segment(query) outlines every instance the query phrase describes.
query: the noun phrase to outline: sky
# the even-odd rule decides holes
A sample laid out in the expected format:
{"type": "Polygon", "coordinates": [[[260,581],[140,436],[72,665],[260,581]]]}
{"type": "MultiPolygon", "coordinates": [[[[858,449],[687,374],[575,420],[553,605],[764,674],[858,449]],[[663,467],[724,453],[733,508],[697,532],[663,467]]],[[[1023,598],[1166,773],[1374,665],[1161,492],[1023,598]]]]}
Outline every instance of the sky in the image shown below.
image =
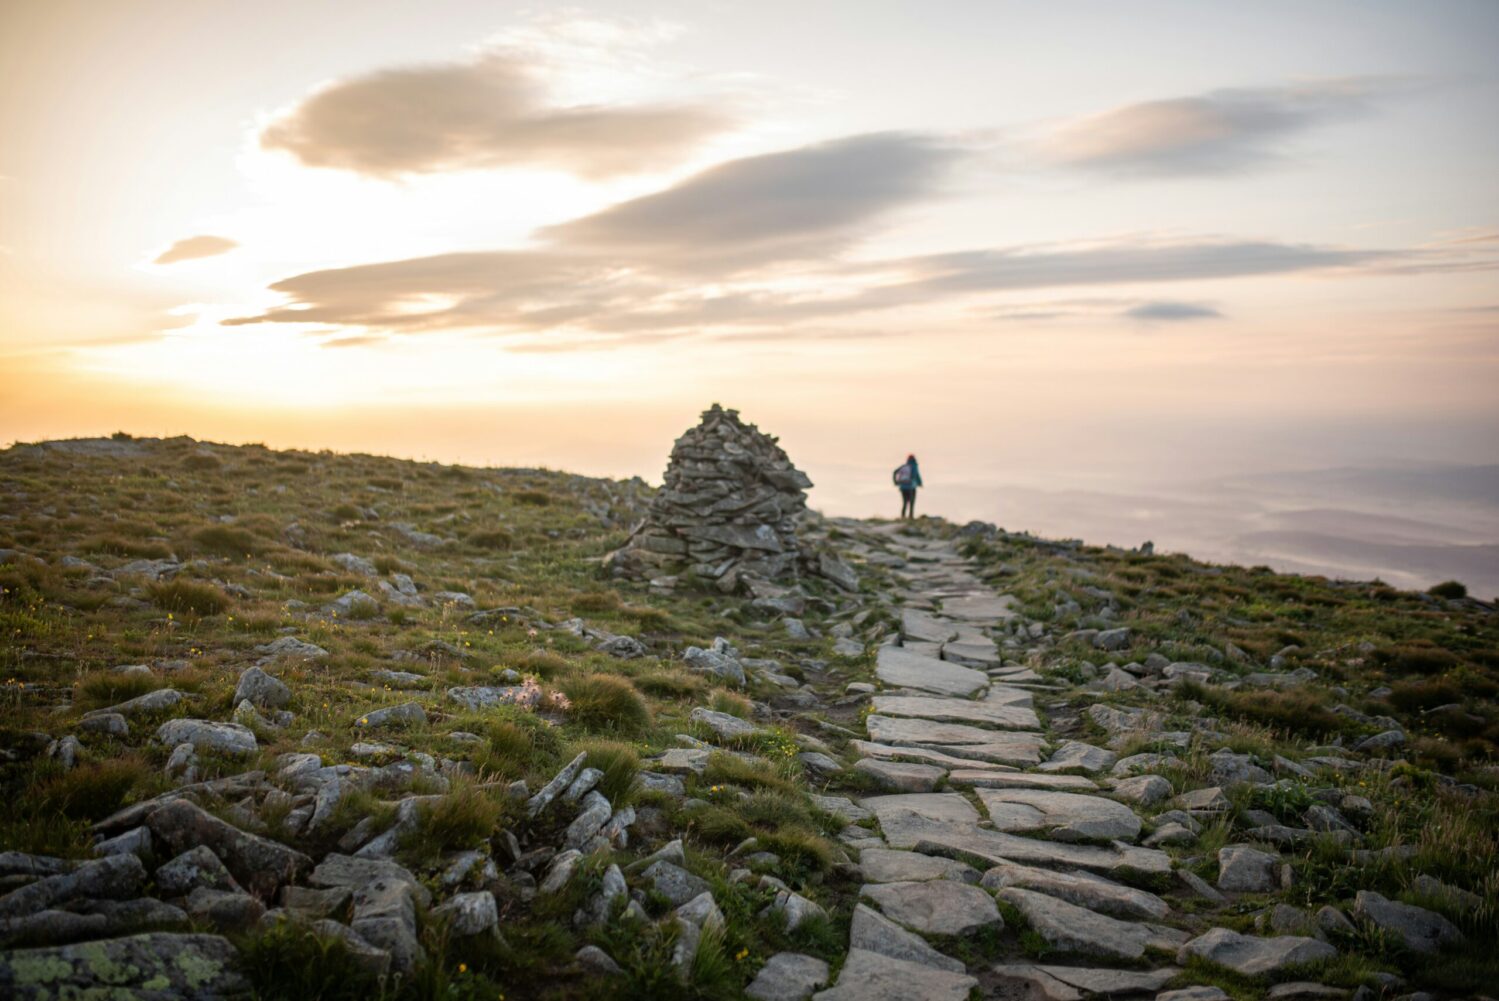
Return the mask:
{"type": "Polygon", "coordinates": [[[5,0],[0,26],[0,442],[127,431],[503,465],[536,465],[658,481],[671,441],[715,400],[773,432],[818,484],[811,503],[831,513],[865,515],[888,507],[888,471],[910,451],[921,455],[931,511],[1083,536],[1117,531],[1088,515],[1069,525],[1018,491],[1159,491],[1178,481],[1359,466],[1499,463],[1499,66],[1499,5],[1486,0],[1270,2],[615,2],[553,7],[482,2],[143,0],[5,0]]]}

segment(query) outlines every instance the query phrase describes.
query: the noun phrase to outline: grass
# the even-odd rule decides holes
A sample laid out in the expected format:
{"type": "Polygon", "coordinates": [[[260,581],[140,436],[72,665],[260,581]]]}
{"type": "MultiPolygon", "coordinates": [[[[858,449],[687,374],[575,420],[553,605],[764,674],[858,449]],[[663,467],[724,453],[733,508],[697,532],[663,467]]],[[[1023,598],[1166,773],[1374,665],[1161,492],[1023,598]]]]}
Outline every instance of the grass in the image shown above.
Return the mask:
{"type": "Polygon", "coordinates": [[[645,699],[626,678],[605,674],[589,674],[576,676],[562,680],[560,687],[571,704],[567,712],[569,718],[589,730],[626,734],[639,733],[651,724],[651,711],[645,699]]]}
{"type": "Polygon", "coordinates": [[[631,745],[616,741],[590,740],[577,745],[572,749],[573,753],[581,752],[586,754],[585,767],[598,768],[603,774],[598,787],[601,792],[617,810],[630,802],[635,792],[640,766],[639,754],[631,745]]]}
{"type": "Polygon", "coordinates": [[[433,802],[418,807],[416,828],[401,839],[402,853],[416,865],[432,865],[444,852],[477,847],[493,835],[505,816],[505,804],[491,793],[469,782],[457,781],[449,792],[433,802]]]}
{"type": "Polygon", "coordinates": [[[174,580],[169,582],[152,584],[147,588],[153,604],[162,609],[173,613],[199,617],[218,615],[227,611],[232,603],[230,597],[220,589],[212,585],[183,580],[174,580]]]}

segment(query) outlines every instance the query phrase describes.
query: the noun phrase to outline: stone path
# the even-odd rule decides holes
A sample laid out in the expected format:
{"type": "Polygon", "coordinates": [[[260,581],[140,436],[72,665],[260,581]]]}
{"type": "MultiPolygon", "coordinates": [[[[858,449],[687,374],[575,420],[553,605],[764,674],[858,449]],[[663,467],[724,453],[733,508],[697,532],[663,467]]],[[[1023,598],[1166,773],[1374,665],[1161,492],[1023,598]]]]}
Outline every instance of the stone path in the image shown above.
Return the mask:
{"type": "Polygon", "coordinates": [[[834,983],[813,998],[916,1001],[965,998],[981,984],[986,996],[1075,1001],[1091,996],[1154,995],[1181,971],[1176,958],[1218,951],[1291,950],[1311,941],[1237,936],[1218,945],[1176,925],[1203,926],[1188,920],[1153,890],[1173,883],[1171,857],[1158,849],[1136,845],[1143,823],[1130,804],[1104,791],[1116,752],[1079,741],[1049,742],[1033,700],[1051,687],[1030,668],[1005,659],[1044,634],[1044,625],[1028,621],[1013,596],[995,595],[970,569],[951,542],[903,535],[894,526],[882,530],[881,560],[898,580],[900,632],[877,651],[875,675],[883,690],[872,695],[864,726],[868,739],[851,741],[858,768],[888,790],[859,800],[876,829],[850,827],[843,840],[860,853],[861,890],[851,926],[850,951],[834,983]],[[1002,909],[1022,920],[1060,958],[1057,963],[1005,962],[978,969],[940,951],[943,940],[1003,928],[1002,909]]]}

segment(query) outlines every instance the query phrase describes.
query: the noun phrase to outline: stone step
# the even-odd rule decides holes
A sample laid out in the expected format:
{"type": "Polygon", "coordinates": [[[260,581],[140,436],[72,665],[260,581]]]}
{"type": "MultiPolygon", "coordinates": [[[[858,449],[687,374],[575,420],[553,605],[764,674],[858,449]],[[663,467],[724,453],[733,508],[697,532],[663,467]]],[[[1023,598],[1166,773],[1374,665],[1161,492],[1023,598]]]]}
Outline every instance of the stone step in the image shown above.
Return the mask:
{"type": "Polygon", "coordinates": [[[1139,960],[1148,948],[1173,952],[1189,938],[1188,933],[1157,924],[1123,921],[1039,892],[1009,886],[997,892],[999,899],[1017,908],[1025,917],[1030,930],[1040,935],[1052,948],[1064,953],[1124,960],[1139,960]]]}
{"type": "Polygon", "coordinates": [[[982,876],[982,885],[995,892],[1009,886],[1035,891],[1114,917],[1143,920],[1161,920],[1170,913],[1170,907],[1165,900],[1150,892],[1121,884],[1090,873],[1059,871],[1011,863],[1000,863],[989,870],[982,876]]]}
{"type": "Polygon", "coordinates": [[[981,701],[947,698],[920,698],[878,695],[872,698],[871,703],[874,712],[886,716],[917,718],[945,722],[958,722],[980,724],[999,729],[1022,730],[1040,730],[1041,723],[1035,712],[1028,707],[995,703],[986,699],[981,701]]]}
{"type": "Polygon", "coordinates": [[[874,742],[886,745],[924,747],[975,760],[1026,766],[1039,763],[1044,740],[1039,734],[1016,731],[992,731],[966,725],[871,715],[866,720],[866,727],[874,742]]]}
{"type": "Polygon", "coordinates": [[[1013,996],[1028,996],[1041,1001],[1082,1001],[1084,997],[1156,993],[1181,972],[1179,968],[1170,966],[1148,971],[1019,963],[995,965],[990,972],[1004,987],[1000,996],[1012,996],[1009,984],[1016,984],[1013,996]]]}
{"type": "Polygon", "coordinates": [[[1143,827],[1140,818],[1125,805],[1104,797],[1052,790],[978,788],[976,793],[990,815],[996,830],[1007,832],[1043,832],[1051,839],[1066,842],[1112,840],[1134,841],[1143,827]]]}
{"type": "Polygon", "coordinates": [[[979,788],[1006,789],[1036,789],[1077,792],[1098,791],[1098,785],[1084,776],[1060,774],[1037,774],[1028,772],[998,771],[968,767],[961,768],[953,767],[947,777],[949,785],[979,788]]]}
{"type": "Polygon", "coordinates": [[[849,743],[855,752],[868,757],[890,760],[907,760],[938,765],[950,768],[982,771],[986,774],[1001,772],[1015,772],[1015,767],[1001,764],[988,763],[981,759],[960,756],[931,748],[894,746],[855,739],[849,743]]]}
{"type": "Polygon", "coordinates": [[[977,979],[966,974],[941,970],[914,962],[892,958],[864,949],[850,950],[834,987],[815,994],[812,1001],[967,1001],[971,990],[978,985],[977,979]]]}

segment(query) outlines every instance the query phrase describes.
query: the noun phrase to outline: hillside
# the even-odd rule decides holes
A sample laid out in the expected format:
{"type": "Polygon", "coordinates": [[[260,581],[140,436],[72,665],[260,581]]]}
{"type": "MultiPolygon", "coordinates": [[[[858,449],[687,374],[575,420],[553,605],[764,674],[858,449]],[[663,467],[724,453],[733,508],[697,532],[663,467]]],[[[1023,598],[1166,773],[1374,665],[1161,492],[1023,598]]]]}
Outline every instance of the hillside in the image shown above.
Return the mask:
{"type": "Polygon", "coordinates": [[[817,998],[1320,998],[1484,994],[1499,974],[1499,621],[1486,602],[1045,540],[988,525],[797,518],[799,543],[853,568],[857,583],[813,575],[755,594],[682,573],[632,581],[608,568],[656,493],[643,482],[119,436],[14,447],[0,454],[0,624],[4,679],[0,775],[9,807],[0,822],[0,994],[32,999],[109,988],[130,997],[419,998],[817,998]]]}

